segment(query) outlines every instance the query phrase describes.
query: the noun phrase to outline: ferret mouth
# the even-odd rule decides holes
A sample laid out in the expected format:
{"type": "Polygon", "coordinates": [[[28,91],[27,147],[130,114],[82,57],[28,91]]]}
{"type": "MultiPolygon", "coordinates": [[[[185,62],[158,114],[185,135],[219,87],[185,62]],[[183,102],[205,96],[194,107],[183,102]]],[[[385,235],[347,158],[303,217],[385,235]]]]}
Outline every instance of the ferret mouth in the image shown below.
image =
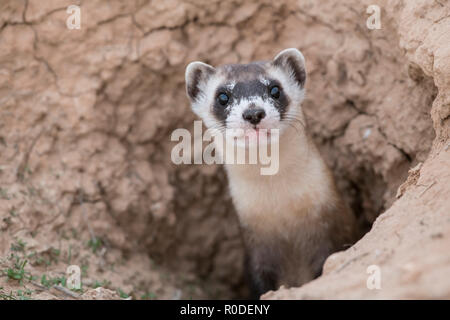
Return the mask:
{"type": "Polygon", "coordinates": [[[271,129],[264,128],[260,128],[255,126],[255,127],[248,129],[245,130],[245,135],[257,135],[258,137],[261,136],[265,135],[268,137],[270,137],[271,133],[271,129]]]}

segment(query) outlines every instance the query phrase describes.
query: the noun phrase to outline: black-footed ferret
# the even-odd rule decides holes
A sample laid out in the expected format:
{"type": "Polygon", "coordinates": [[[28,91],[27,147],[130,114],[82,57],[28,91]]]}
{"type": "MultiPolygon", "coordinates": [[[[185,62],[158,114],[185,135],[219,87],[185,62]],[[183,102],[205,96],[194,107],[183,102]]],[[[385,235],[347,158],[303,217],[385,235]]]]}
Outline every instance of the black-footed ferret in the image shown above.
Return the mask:
{"type": "Polygon", "coordinates": [[[304,56],[296,49],[286,49],[277,55],[272,61],[214,67],[201,62],[192,62],[186,68],[186,88],[194,112],[201,117],[207,127],[223,129],[250,128],[258,132],[262,129],[279,129],[279,169],[275,175],[261,175],[259,164],[226,164],[231,195],[238,214],[246,251],[246,263],[253,294],[256,298],[266,291],[276,289],[281,285],[291,287],[300,285],[320,275],[324,261],[331,253],[343,249],[344,244],[352,244],[355,239],[355,219],[338,194],[332,176],[308,134],[301,105],[304,98],[306,74],[304,56]]]}

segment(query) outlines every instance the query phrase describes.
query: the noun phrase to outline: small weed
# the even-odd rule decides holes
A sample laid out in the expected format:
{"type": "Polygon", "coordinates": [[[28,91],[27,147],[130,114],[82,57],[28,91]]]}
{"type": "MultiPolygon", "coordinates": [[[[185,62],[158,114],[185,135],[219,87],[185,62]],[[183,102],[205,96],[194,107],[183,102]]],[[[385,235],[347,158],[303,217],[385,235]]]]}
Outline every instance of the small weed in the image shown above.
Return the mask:
{"type": "Polygon", "coordinates": [[[26,260],[22,260],[24,261],[17,260],[13,268],[9,268],[5,271],[8,278],[14,280],[18,280],[21,284],[24,279],[31,280],[32,278],[31,274],[24,269],[28,261],[26,260]]]}
{"type": "Polygon", "coordinates": [[[39,253],[39,254],[35,251],[31,252],[27,257],[30,259],[30,263],[33,265],[43,266],[44,265],[48,267],[49,266],[53,263],[58,263],[61,252],[59,249],[56,249],[52,247],[50,249],[44,252],[39,253]]]}
{"type": "Polygon", "coordinates": [[[64,276],[52,278],[47,279],[46,275],[44,273],[41,278],[41,284],[46,287],[49,288],[53,286],[54,285],[60,285],[64,287],[66,287],[66,283],[67,279],[64,276]]]}
{"type": "Polygon", "coordinates": [[[87,245],[92,249],[93,253],[96,253],[98,249],[102,247],[102,240],[99,238],[95,237],[90,240],[89,240],[87,245]]]}
{"type": "Polygon", "coordinates": [[[10,250],[13,251],[20,252],[24,252],[26,247],[26,243],[20,239],[16,239],[16,243],[11,244],[10,250]]]}
{"type": "Polygon", "coordinates": [[[16,299],[13,295],[12,291],[8,294],[4,293],[3,291],[3,287],[0,287],[0,299],[3,300],[16,300],[16,299]]]}
{"type": "Polygon", "coordinates": [[[92,285],[93,288],[95,289],[99,287],[103,287],[106,288],[106,287],[110,286],[111,282],[106,280],[104,280],[100,282],[101,281],[96,280],[92,285]]]}
{"type": "Polygon", "coordinates": [[[71,251],[72,247],[70,244],[69,247],[67,257],[67,262],[70,266],[72,257],[72,253],[71,251]]]}
{"type": "Polygon", "coordinates": [[[50,250],[51,250],[51,254],[54,256],[58,257],[60,254],[60,250],[58,249],[56,249],[52,247],[50,250]]]}
{"type": "Polygon", "coordinates": [[[17,296],[19,299],[20,300],[31,300],[31,298],[32,290],[28,289],[24,290],[18,290],[17,292],[17,296]]]}
{"type": "Polygon", "coordinates": [[[130,295],[124,292],[122,289],[119,288],[118,287],[117,292],[122,299],[126,299],[130,297],[130,295]]]}
{"type": "Polygon", "coordinates": [[[38,194],[38,190],[34,187],[30,186],[28,188],[28,193],[30,197],[36,196],[38,194]]]}
{"type": "Polygon", "coordinates": [[[83,277],[87,277],[87,273],[89,266],[88,264],[84,264],[81,266],[82,276],[83,277]]]}
{"type": "Polygon", "coordinates": [[[78,236],[78,232],[75,228],[71,228],[72,238],[77,239],[79,235],[78,236]]]}
{"type": "Polygon", "coordinates": [[[11,199],[10,195],[8,193],[7,189],[1,188],[0,189],[0,199],[9,200],[11,199]]]}
{"type": "Polygon", "coordinates": [[[25,167],[25,173],[29,174],[30,175],[31,175],[33,171],[32,170],[27,164],[25,167]]]}
{"type": "Polygon", "coordinates": [[[83,289],[83,285],[81,282],[81,285],[79,289],[75,288],[70,289],[71,291],[81,294],[83,294],[85,290],[83,289]]]}
{"type": "Polygon", "coordinates": [[[6,230],[11,224],[12,226],[12,222],[11,217],[7,217],[3,218],[3,220],[7,226],[6,225],[6,230]]]}
{"type": "Polygon", "coordinates": [[[152,292],[148,292],[148,293],[142,295],[141,298],[141,299],[146,300],[154,300],[158,297],[157,296],[156,294],[152,292]]]}

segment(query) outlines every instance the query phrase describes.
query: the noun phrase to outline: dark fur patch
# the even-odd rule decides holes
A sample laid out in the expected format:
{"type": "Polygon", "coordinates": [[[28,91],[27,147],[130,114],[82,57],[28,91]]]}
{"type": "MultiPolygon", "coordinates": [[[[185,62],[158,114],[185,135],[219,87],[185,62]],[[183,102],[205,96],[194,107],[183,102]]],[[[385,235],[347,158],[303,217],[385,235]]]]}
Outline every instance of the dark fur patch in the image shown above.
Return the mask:
{"type": "Polygon", "coordinates": [[[264,245],[253,243],[251,249],[252,250],[247,250],[245,260],[245,269],[252,299],[258,299],[264,293],[270,290],[276,290],[278,287],[280,273],[279,262],[281,259],[280,252],[276,246],[272,246],[272,244],[266,244],[264,245]]]}
{"type": "Polygon", "coordinates": [[[209,66],[205,65],[200,65],[195,68],[188,76],[187,84],[186,85],[187,93],[192,101],[196,100],[200,92],[200,90],[199,85],[201,81],[205,81],[215,72],[213,68],[209,66]]]}
{"type": "Polygon", "coordinates": [[[282,56],[273,61],[273,65],[280,68],[285,68],[289,69],[286,71],[292,71],[293,75],[294,75],[294,79],[300,86],[302,88],[304,87],[306,79],[306,72],[303,66],[301,66],[297,60],[292,56],[288,55],[289,56],[282,56]]]}
{"type": "Polygon", "coordinates": [[[321,209],[321,220],[312,219],[296,230],[284,230],[289,233],[289,238],[284,234],[270,233],[259,233],[249,227],[241,227],[247,256],[246,260],[248,276],[251,290],[256,298],[269,290],[277,289],[281,285],[292,287],[297,287],[319,276],[322,272],[324,262],[328,256],[334,252],[344,249],[344,245],[353,244],[356,239],[356,228],[354,216],[341,200],[321,209]],[[328,228],[324,229],[320,222],[327,221],[328,228]]]}
{"type": "Polygon", "coordinates": [[[291,67],[294,72],[294,75],[295,79],[300,85],[303,89],[305,83],[306,77],[306,73],[304,68],[298,65],[298,62],[292,57],[288,57],[287,60],[288,65],[291,67]]]}
{"type": "Polygon", "coordinates": [[[228,116],[227,105],[224,105],[226,106],[220,104],[217,98],[219,94],[224,93],[228,95],[229,99],[228,105],[229,104],[233,103],[233,98],[232,94],[228,88],[224,86],[221,86],[216,90],[215,97],[213,104],[213,113],[217,120],[221,121],[224,125],[225,124],[227,116],[228,116]]]}
{"type": "MultiPolygon", "coordinates": [[[[221,105],[216,98],[213,104],[213,112],[216,118],[224,124],[230,110],[226,108],[229,105],[235,103],[240,103],[242,99],[257,96],[264,100],[270,99],[274,106],[279,110],[281,119],[287,110],[289,103],[289,99],[283,89],[281,83],[273,79],[269,79],[266,73],[262,62],[258,62],[245,65],[226,65],[220,68],[220,72],[222,72],[228,80],[228,82],[216,89],[215,98],[221,93],[226,93],[229,97],[229,104],[226,106],[221,105]],[[280,87],[281,93],[279,98],[275,99],[270,96],[270,89],[275,85],[280,87]],[[268,86],[260,81],[261,78],[266,78],[269,82],[268,86]],[[231,90],[228,85],[234,82],[234,86],[231,90]]],[[[260,107],[256,105],[253,107],[260,107]]]]}
{"type": "Polygon", "coordinates": [[[270,83],[268,87],[268,93],[267,91],[268,96],[270,96],[270,92],[269,94],[270,89],[274,86],[278,86],[280,89],[280,95],[278,99],[274,99],[272,98],[274,106],[276,107],[280,114],[280,120],[284,120],[284,116],[287,111],[290,101],[290,100],[283,88],[282,84],[280,83],[276,80],[270,80],[269,79],[270,83]]]}
{"type": "Polygon", "coordinates": [[[238,103],[244,98],[248,98],[254,96],[261,97],[265,101],[268,97],[267,93],[269,89],[257,79],[251,79],[253,80],[237,82],[234,87],[232,92],[235,99],[238,103]]]}
{"type": "Polygon", "coordinates": [[[187,92],[191,99],[194,100],[195,100],[198,95],[199,91],[198,85],[201,79],[202,71],[199,69],[195,69],[192,74],[187,86],[187,92]]]}

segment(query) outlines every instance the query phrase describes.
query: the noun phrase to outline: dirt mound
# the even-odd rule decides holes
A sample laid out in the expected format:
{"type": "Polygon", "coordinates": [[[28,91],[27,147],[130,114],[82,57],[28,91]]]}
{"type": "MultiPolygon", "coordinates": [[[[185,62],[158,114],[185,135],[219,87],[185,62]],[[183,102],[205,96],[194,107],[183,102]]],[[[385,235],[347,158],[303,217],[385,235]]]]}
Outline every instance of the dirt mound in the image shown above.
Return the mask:
{"type": "MultiPolygon", "coordinates": [[[[450,299],[450,237],[450,202],[447,197],[450,192],[450,145],[449,141],[450,115],[450,71],[450,4],[430,1],[398,1],[386,13],[399,25],[394,29],[399,37],[398,45],[405,55],[409,77],[425,89],[430,87],[431,83],[424,84],[423,80],[427,77],[432,78],[437,88],[437,96],[433,101],[430,113],[436,137],[433,142],[431,151],[426,159],[410,170],[408,178],[397,191],[397,201],[384,213],[377,218],[370,232],[351,248],[344,252],[333,254],[326,262],[323,276],[301,288],[283,289],[265,294],[262,298],[269,299],[359,299],[363,298],[398,299],[450,299]],[[376,266],[378,270],[380,290],[370,289],[370,276],[374,274],[370,266],[376,266]]],[[[409,140],[405,131],[396,131],[399,125],[408,127],[412,130],[416,130],[414,118],[406,116],[402,120],[391,123],[390,132],[409,140]]],[[[399,106],[409,111],[409,100],[405,99],[399,106]]],[[[402,113],[401,108],[393,108],[395,112],[402,113]]],[[[404,154],[411,155],[409,150],[404,154]]],[[[423,161],[421,156],[417,160],[423,161]]]]}
{"type": "MultiPolygon", "coordinates": [[[[366,8],[374,1],[233,1],[81,1],[81,29],[68,29],[66,8],[77,1],[28,1],[4,1],[0,6],[0,247],[0,295],[9,298],[63,297],[47,289],[64,283],[65,270],[69,264],[79,265],[83,272],[83,291],[99,287],[115,290],[123,298],[218,298],[241,297],[245,294],[242,278],[243,249],[223,170],[220,166],[172,165],[170,135],[175,128],[193,128],[194,116],[190,110],[184,88],[184,69],[189,61],[201,60],[214,65],[270,59],[285,47],[298,47],[307,59],[307,99],[304,106],[314,138],[335,175],[340,189],[359,218],[362,232],[367,231],[378,214],[391,207],[382,217],[396,217],[377,221],[374,229],[355,246],[339,256],[346,261],[363,252],[370,252],[377,244],[382,252],[391,252],[393,258],[384,263],[399,269],[405,252],[420,240],[415,228],[412,236],[403,223],[424,220],[427,237],[419,242],[432,253],[417,269],[438,265],[440,271],[448,270],[448,257],[441,252],[448,240],[445,230],[449,173],[448,144],[450,104],[449,23],[449,3],[430,1],[376,1],[381,8],[381,30],[368,30],[366,8]],[[424,163],[401,189],[403,196],[394,204],[397,189],[408,177],[408,169],[424,163]],[[403,240],[402,246],[397,247],[396,231],[403,240]],[[437,180],[423,195],[424,186],[437,180]],[[11,279],[17,273],[22,282],[11,279]],[[443,237],[430,236],[441,232],[443,237]]],[[[332,295],[333,291],[320,294],[320,282],[337,272],[328,261],[329,274],[302,288],[266,295],[270,297],[297,297],[314,293],[317,298],[332,295]]],[[[339,293],[341,273],[358,282],[358,276],[352,276],[357,263],[344,266],[334,282],[339,293]]],[[[424,294],[431,284],[411,276],[410,287],[421,287],[424,294]]],[[[349,288],[344,294],[357,296],[356,289],[349,288]]],[[[449,284],[441,283],[448,297],[449,284]]]]}

